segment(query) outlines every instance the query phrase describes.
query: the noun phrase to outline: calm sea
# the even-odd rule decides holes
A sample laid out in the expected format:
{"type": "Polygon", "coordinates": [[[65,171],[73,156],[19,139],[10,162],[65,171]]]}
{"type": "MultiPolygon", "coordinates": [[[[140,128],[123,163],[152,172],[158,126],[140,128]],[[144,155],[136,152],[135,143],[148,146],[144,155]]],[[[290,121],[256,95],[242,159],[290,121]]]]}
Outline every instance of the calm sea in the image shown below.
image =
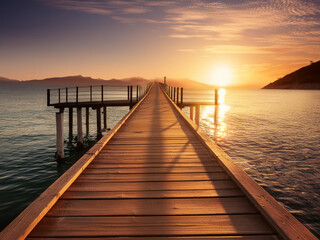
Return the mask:
{"type": "MultiPolygon", "coordinates": [[[[320,231],[320,91],[284,90],[228,90],[220,92],[221,98],[219,107],[202,107],[201,112],[201,127],[209,135],[251,176],[264,188],[319,237],[320,231]]],[[[90,135],[85,138],[85,150],[79,151],[76,147],[74,134],[70,139],[66,132],[66,162],[58,164],[55,160],[55,110],[46,106],[46,93],[45,88],[33,87],[16,87],[0,85],[0,231],[11,221],[31,202],[78,159],[87,149],[95,143],[95,120],[93,111],[91,117],[90,135]]],[[[127,107],[108,108],[108,127],[112,128],[128,111],[127,107]]],[[[64,130],[68,130],[66,117],[64,130]]],[[[185,107],[184,111],[188,114],[190,110],[185,107]]]]}

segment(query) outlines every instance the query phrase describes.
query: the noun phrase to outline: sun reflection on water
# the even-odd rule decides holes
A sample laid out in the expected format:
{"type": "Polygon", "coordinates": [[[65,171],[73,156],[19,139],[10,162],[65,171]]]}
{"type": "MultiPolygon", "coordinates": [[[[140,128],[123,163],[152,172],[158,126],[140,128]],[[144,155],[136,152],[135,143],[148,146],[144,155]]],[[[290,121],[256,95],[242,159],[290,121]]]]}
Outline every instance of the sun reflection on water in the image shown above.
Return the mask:
{"type": "Polygon", "coordinates": [[[227,135],[227,125],[225,120],[226,118],[226,112],[231,108],[225,104],[225,100],[226,90],[222,88],[218,91],[219,98],[218,99],[218,105],[210,106],[202,106],[201,112],[201,116],[200,116],[203,127],[208,133],[211,136],[218,142],[216,143],[222,143],[225,138],[227,135]]]}

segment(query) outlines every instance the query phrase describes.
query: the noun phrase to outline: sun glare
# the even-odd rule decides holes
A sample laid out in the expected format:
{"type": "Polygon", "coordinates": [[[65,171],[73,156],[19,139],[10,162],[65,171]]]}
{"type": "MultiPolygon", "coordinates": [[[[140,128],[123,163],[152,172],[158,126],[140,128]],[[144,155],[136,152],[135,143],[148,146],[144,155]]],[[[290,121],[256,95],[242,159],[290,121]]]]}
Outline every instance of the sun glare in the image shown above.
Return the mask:
{"type": "Polygon", "coordinates": [[[211,77],[212,77],[211,83],[214,85],[222,87],[227,86],[231,83],[232,79],[232,71],[230,67],[225,65],[220,65],[222,66],[218,66],[213,69],[211,77]]]}

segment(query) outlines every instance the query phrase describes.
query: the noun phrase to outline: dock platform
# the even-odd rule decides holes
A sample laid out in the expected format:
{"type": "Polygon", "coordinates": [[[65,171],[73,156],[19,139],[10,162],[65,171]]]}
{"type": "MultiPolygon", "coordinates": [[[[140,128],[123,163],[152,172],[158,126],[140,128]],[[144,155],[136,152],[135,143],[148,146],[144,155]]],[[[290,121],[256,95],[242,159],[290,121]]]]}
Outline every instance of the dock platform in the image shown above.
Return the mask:
{"type": "Polygon", "coordinates": [[[233,240],[318,239],[233,162],[226,154],[189,119],[181,111],[169,98],[156,82],[145,97],[107,134],[72,167],[51,186],[7,227],[0,235],[0,239],[27,239],[31,240],[46,239],[155,239],[208,239],[233,240]]]}

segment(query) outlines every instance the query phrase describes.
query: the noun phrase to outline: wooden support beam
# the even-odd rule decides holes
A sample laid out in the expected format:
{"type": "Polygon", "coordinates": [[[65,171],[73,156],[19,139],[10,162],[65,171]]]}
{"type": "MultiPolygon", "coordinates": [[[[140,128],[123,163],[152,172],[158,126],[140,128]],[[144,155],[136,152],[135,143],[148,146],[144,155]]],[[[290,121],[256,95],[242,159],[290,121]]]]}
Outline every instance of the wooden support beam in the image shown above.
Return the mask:
{"type": "Polygon", "coordinates": [[[103,106],[103,115],[104,129],[105,131],[107,128],[107,107],[105,106],[103,106]]]}
{"type": "Polygon", "coordinates": [[[190,118],[193,122],[194,118],[194,107],[192,106],[190,106],[190,118]]]}
{"type": "Polygon", "coordinates": [[[50,106],[50,89],[47,89],[47,106],[50,106]]]}
{"type": "Polygon", "coordinates": [[[181,98],[180,102],[182,105],[183,101],[183,88],[181,88],[181,98]]]}
{"type": "Polygon", "coordinates": [[[174,87],[173,101],[175,104],[176,96],[176,87],[174,87]]]}
{"type": "Polygon", "coordinates": [[[83,137],[82,122],[82,108],[77,108],[77,143],[78,147],[83,147],[84,141],[83,137]]]}
{"type": "Polygon", "coordinates": [[[179,104],[179,87],[177,87],[177,99],[176,104],[179,104]]]}
{"type": "Polygon", "coordinates": [[[86,107],[86,135],[89,135],[89,107],[86,107]]]}
{"type": "Polygon", "coordinates": [[[137,84],[136,89],[136,102],[140,101],[139,100],[139,96],[138,95],[139,91],[139,87],[137,84]]]}
{"type": "Polygon", "coordinates": [[[218,105],[219,104],[218,99],[219,98],[218,95],[218,89],[215,89],[215,105],[218,105]]]}
{"type": "Polygon", "coordinates": [[[71,107],[69,107],[69,135],[72,135],[73,133],[73,108],[71,107]]]}
{"type": "Polygon", "coordinates": [[[96,112],[97,110],[97,117],[96,115],[97,119],[97,138],[101,138],[102,136],[101,121],[101,107],[97,107],[96,112]]]}
{"type": "Polygon", "coordinates": [[[132,109],[133,105],[133,86],[130,86],[130,111],[132,109]]]}
{"type": "Polygon", "coordinates": [[[196,107],[195,116],[195,122],[198,126],[200,122],[200,105],[197,104],[195,107],[196,107]]]}
{"type": "Polygon", "coordinates": [[[57,148],[56,157],[57,161],[64,159],[65,155],[64,154],[64,113],[62,112],[58,112],[60,113],[56,113],[56,142],[57,148]]]}

